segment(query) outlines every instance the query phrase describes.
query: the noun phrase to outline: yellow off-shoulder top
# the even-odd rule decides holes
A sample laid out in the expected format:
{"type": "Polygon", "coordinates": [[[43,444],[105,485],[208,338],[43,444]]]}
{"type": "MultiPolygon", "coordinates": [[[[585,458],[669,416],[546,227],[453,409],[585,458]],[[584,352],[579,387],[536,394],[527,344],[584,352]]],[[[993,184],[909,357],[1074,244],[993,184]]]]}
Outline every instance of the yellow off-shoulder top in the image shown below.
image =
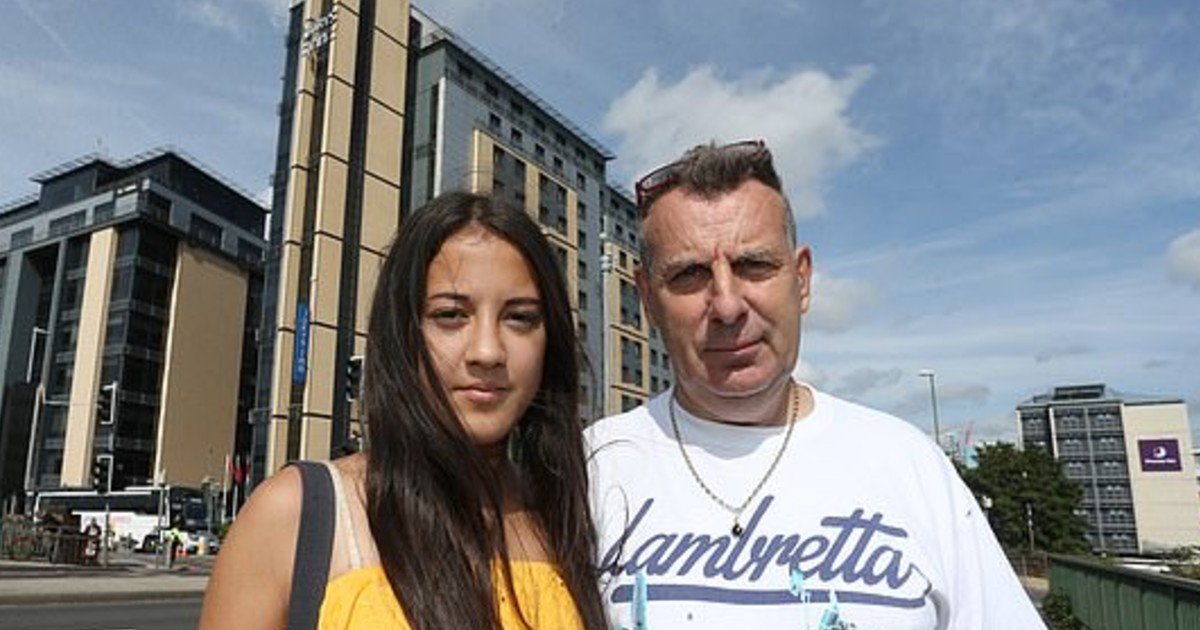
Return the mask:
{"type": "MultiPolygon", "coordinates": [[[[319,630],[331,630],[410,629],[381,566],[371,566],[352,570],[337,577],[328,583],[319,616],[319,630]]],[[[534,561],[513,561],[512,566],[514,588],[526,620],[535,628],[562,629],[583,628],[572,596],[552,564],[534,561]]],[[[517,608],[504,593],[499,597],[501,622],[504,628],[523,628],[517,608]]]]}

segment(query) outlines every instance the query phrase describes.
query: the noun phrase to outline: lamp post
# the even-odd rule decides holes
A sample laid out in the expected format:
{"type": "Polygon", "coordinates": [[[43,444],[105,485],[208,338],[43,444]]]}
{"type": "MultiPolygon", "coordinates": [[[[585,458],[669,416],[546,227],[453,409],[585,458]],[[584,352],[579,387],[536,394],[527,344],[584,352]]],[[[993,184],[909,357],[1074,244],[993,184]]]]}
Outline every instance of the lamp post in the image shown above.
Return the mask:
{"type": "MultiPolygon", "coordinates": [[[[27,498],[34,488],[34,466],[36,455],[38,424],[46,402],[45,397],[45,385],[42,375],[44,368],[46,352],[43,352],[41,366],[39,366],[37,384],[35,390],[31,421],[28,448],[26,454],[25,479],[25,487],[27,498]]],[[[48,329],[35,325],[31,332],[27,365],[26,382],[33,383],[34,358],[38,335],[48,337],[49,333],[48,329]]]]}
{"type": "Polygon", "coordinates": [[[940,449],[942,449],[939,420],[939,415],[935,381],[936,381],[935,371],[928,369],[923,369],[918,372],[918,376],[928,378],[930,391],[933,420],[933,430],[935,442],[940,449]]]}
{"type": "Polygon", "coordinates": [[[30,338],[30,344],[27,365],[26,382],[33,382],[33,375],[35,351],[37,342],[39,335],[44,336],[48,336],[49,330],[36,325],[33,326],[30,338]]]}

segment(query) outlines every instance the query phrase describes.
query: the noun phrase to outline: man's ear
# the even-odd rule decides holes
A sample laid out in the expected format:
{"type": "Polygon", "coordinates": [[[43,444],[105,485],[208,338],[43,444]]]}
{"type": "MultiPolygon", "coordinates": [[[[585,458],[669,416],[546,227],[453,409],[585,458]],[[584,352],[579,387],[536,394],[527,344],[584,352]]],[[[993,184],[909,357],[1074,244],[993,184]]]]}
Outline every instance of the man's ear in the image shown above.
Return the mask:
{"type": "Polygon", "coordinates": [[[795,259],[795,270],[800,291],[801,299],[801,314],[807,314],[810,304],[812,292],[812,256],[811,249],[806,245],[796,248],[795,259]]]}

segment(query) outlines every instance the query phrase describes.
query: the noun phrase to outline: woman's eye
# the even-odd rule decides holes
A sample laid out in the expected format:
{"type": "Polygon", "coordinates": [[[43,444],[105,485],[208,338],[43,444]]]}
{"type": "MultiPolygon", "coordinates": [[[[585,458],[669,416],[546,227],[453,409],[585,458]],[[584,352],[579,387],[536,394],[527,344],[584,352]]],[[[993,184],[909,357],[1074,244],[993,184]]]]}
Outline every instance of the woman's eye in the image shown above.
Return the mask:
{"type": "Polygon", "coordinates": [[[452,323],[466,319],[466,311],[460,308],[445,308],[441,309],[435,309],[430,313],[428,317],[433,320],[440,323],[452,323]]]}
{"type": "Polygon", "coordinates": [[[508,319],[515,325],[521,328],[528,329],[534,328],[540,324],[542,320],[542,313],[534,311],[521,311],[508,314],[508,319]]]}

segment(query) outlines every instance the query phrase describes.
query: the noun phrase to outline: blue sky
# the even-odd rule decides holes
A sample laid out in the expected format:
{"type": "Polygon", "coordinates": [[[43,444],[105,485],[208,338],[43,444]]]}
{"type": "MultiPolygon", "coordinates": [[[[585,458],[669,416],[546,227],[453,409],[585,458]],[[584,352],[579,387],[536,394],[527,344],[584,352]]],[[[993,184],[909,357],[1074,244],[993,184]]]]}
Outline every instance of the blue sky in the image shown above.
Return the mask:
{"type": "MultiPolygon", "coordinates": [[[[1196,430],[1200,430],[1200,75],[1199,4],[1184,2],[1081,0],[863,0],[842,2],[663,0],[600,3],[559,0],[451,0],[417,5],[469,41],[619,155],[609,177],[629,187],[634,176],[698,142],[763,137],[773,148],[818,270],[814,308],[806,322],[802,374],[823,388],[930,426],[928,391],[919,369],[937,371],[943,425],[959,431],[973,423],[976,438],[1015,438],[1014,404],[1060,383],[1105,382],[1122,392],[1185,398],[1196,430]]],[[[9,0],[0,40],[0,199],[36,191],[27,176],[92,150],[123,157],[160,144],[175,144],[256,194],[265,188],[272,164],[282,64],[283,0],[193,0],[185,2],[9,0]]]]}

